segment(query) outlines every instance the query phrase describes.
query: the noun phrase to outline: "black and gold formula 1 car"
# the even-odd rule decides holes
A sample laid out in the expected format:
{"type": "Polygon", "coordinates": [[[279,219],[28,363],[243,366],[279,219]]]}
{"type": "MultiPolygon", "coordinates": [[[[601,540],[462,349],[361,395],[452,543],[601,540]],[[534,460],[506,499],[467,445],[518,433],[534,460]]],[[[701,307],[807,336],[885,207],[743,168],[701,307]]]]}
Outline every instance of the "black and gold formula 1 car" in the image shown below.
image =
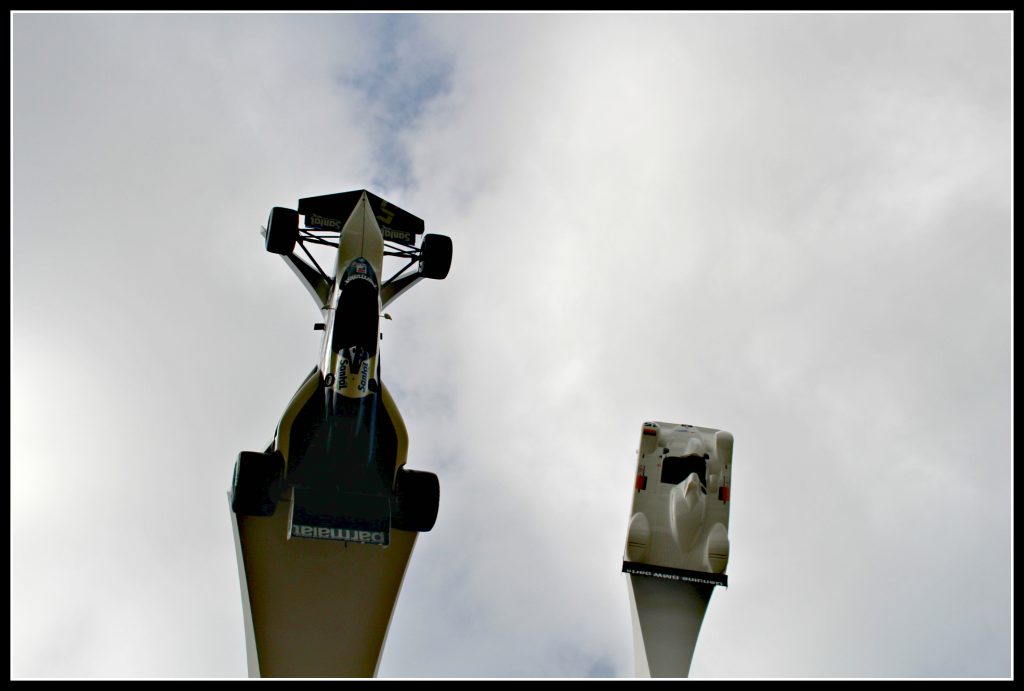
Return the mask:
{"type": "Polygon", "coordinates": [[[299,199],[298,210],[274,207],[264,233],[267,251],[281,255],[315,300],[324,317],[315,327],[324,333],[320,360],[288,404],[269,447],[263,452],[241,452],[235,465],[231,496],[231,509],[240,516],[273,516],[278,509],[290,511],[287,538],[304,538],[388,546],[392,529],[419,532],[429,531],[435,523],[439,502],[439,483],[436,474],[406,469],[407,434],[404,422],[380,375],[380,320],[384,307],[422,278],[443,279],[448,275],[453,252],[450,237],[423,233],[424,221],[364,190],[299,199]],[[337,248],[334,276],[327,275],[305,245],[326,245],[337,248]],[[385,255],[408,262],[386,281],[382,280],[385,255]],[[301,248],[309,262],[295,255],[301,248]]]}

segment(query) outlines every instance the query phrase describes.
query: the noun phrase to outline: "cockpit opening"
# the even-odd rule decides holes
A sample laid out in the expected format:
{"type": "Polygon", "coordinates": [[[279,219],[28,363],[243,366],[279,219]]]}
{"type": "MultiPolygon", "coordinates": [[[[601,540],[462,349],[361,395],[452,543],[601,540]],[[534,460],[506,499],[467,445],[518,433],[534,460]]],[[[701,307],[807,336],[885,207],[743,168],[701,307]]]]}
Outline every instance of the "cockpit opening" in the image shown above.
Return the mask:
{"type": "Polygon", "coordinates": [[[661,482],[668,484],[678,484],[682,482],[692,473],[696,473],[700,481],[702,491],[706,493],[707,481],[707,460],[704,456],[690,455],[681,457],[675,456],[667,456],[662,460],[661,475],[661,482]]]}

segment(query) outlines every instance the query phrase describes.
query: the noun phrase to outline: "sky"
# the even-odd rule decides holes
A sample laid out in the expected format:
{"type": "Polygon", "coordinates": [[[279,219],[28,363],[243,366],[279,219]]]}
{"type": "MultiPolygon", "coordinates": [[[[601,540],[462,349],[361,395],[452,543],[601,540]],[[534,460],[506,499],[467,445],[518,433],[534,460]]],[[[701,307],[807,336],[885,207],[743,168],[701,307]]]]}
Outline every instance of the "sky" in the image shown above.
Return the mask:
{"type": "Polygon", "coordinates": [[[652,419],[729,430],[735,437],[728,588],[714,592],[694,654],[692,677],[1008,677],[1012,675],[1012,16],[1008,14],[13,14],[12,35],[11,673],[14,678],[217,678],[246,676],[241,596],[226,496],[238,451],[264,449],[289,399],[317,359],[319,311],[282,260],[265,252],[259,230],[274,205],[293,208],[301,197],[365,188],[424,219],[428,230],[454,239],[453,267],[446,281],[423,281],[389,307],[382,348],[383,376],[410,430],[409,466],[440,476],[441,505],[436,527],[417,541],[378,672],[385,677],[628,677],[633,675],[632,632],[622,559],[641,424],[652,419]]]}

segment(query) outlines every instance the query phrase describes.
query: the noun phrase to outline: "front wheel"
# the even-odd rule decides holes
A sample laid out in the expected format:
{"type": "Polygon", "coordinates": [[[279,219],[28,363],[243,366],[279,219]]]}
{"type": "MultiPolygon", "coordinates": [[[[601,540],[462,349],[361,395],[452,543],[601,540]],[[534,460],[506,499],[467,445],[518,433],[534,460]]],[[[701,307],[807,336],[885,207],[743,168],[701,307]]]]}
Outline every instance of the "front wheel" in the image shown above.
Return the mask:
{"type": "Polygon", "coordinates": [[[299,234],[298,225],[298,211],[280,207],[273,207],[268,221],[266,237],[266,248],[268,252],[284,255],[290,255],[293,251],[299,234]]]}
{"type": "Polygon", "coordinates": [[[434,473],[408,470],[403,467],[398,470],[392,500],[392,527],[401,530],[417,532],[426,532],[432,529],[437,517],[439,505],[439,481],[434,473]]]}
{"type": "Polygon", "coordinates": [[[420,271],[424,277],[439,280],[446,277],[450,269],[452,258],[452,242],[450,238],[444,235],[426,234],[423,239],[421,250],[420,271]]]}

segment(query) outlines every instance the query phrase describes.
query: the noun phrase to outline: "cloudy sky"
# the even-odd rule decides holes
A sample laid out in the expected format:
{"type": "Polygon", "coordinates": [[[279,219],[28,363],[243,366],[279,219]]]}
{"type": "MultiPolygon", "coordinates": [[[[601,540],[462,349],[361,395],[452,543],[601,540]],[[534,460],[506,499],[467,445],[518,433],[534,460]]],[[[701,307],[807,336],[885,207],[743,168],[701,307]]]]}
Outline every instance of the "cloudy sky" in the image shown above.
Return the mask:
{"type": "Polygon", "coordinates": [[[199,15],[17,14],[12,16],[12,262],[11,665],[15,677],[238,677],[247,674],[239,584],[225,494],[238,451],[262,449],[318,352],[317,309],[282,261],[264,251],[258,230],[273,205],[293,207],[300,197],[366,188],[425,219],[428,231],[452,236],[456,255],[448,280],[422,283],[388,308],[382,370],[410,429],[410,466],[438,473],[442,486],[441,516],[413,554],[379,673],[393,677],[623,677],[633,673],[632,633],[621,560],[641,423],[649,419],[727,429],[735,435],[729,587],[713,594],[690,673],[702,677],[1004,677],[1012,674],[1011,259],[1011,16],[1006,14],[199,15]]]}

